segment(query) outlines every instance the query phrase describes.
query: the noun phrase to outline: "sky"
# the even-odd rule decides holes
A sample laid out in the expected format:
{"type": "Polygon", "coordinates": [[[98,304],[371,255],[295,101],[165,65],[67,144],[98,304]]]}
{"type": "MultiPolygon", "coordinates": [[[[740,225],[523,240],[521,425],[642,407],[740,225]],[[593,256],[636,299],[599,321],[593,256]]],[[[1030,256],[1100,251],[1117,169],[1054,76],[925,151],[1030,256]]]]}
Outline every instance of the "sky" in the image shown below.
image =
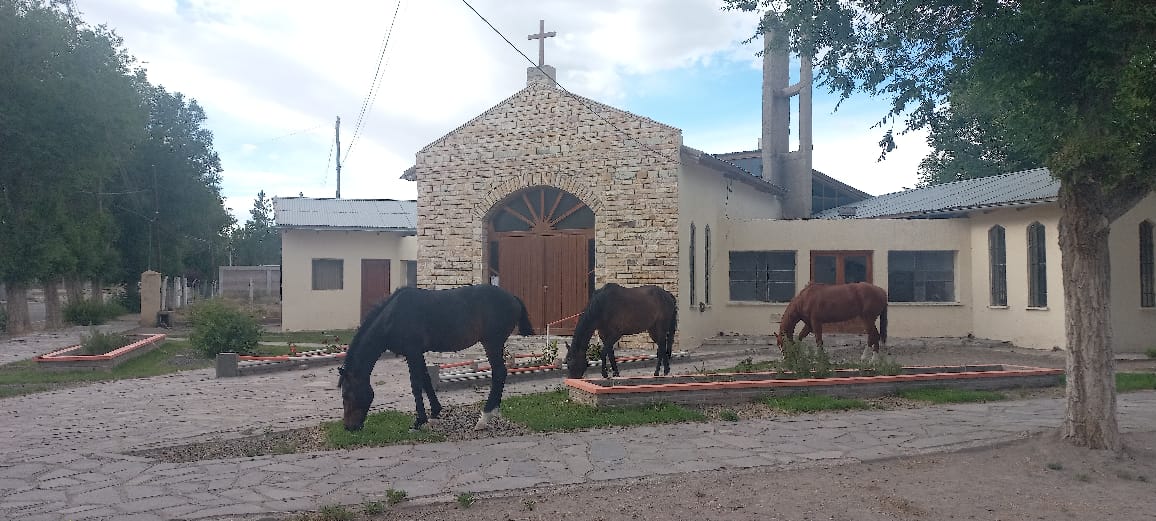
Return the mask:
{"type": "MultiPolygon", "coordinates": [[[[685,145],[712,153],[757,149],[761,116],[761,42],[743,44],[757,26],[757,14],[721,10],[723,0],[471,0],[330,0],[74,0],[85,22],[107,25],[123,38],[125,47],[147,71],[151,82],[196,100],[204,109],[222,165],[222,195],[238,222],[245,222],[259,190],[270,196],[335,197],[337,190],[334,120],[340,116],[342,198],[416,199],[415,183],[398,179],[415,161],[415,152],[525,87],[528,62],[518,51],[537,61],[538,41],[526,37],[538,32],[540,19],[556,36],[545,40],[546,63],[557,68],[558,81],[569,91],[681,129],[685,145]],[[509,44],[480,18],[484,17],[514,45],[509,44]]],[[[871,127],[886,113],[890,101],[858,94],[834,110],[838,99],[817,84],[814,91],[814,168],[875,196],[915,186],[918,162],[929,152],[923,132],[899,135],[887,161],[877,162],[883,129],[871,127]]]]}

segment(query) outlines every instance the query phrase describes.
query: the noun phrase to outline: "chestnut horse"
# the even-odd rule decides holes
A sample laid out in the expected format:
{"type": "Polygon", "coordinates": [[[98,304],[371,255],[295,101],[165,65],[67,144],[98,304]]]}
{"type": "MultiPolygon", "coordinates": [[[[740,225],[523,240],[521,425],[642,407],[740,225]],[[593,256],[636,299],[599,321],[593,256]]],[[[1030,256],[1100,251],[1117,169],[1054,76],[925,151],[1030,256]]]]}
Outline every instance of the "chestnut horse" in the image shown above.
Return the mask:
{"type": "Polygon", "coordinates": [[[604,378],[609,376],[608,367],[616,378],[619,374],[613,347],[623,335],[648,332],[657,346],[657,363],[654,376],[658,376],[661,368],[669,375],[673,341],[677,326],[677,306],[675,297],[667,291],[657,286],[649,285],[629,288],[613,283],[608,283],[593,294],[586,308],[579,318],[573,336],[573,344],[568,347],[566,361],[570,378],[582,378],[587,370],[586,355],[590,340],[596,329],[602,341],[601,357],[602,363],[601,371],[604,378]]]}
{"type": "Polygon", "coordinates": [[[515,328],[523,336],[534,334],[525,306],[519,298],[497,286],[477,285],[443,290],[428,290],[404,286],[373,308],[365,317],[349,345],[344,363],[339,369],[339,381],[344,409],[343,423],[346,430],[353,431],[362,429],[374,396],[369,378],[376,362],[386,349],[406,358],[412,392],[415,400],[416,416],[412,429],[420,429],[427,421],[422,392],[430,399],[430,418],[438,419],[442,408],[435,394],[432,381],[426,367],[424,353],[431,351],[441,352],[460,351],[480,342],[492,367],[491,388],[476,429],[486,428],[490,418],[498,413],[506,376],[506,367],[503,357],[505,343],[515,328]]]}
{"type": "Polygon", "coordinates": [[[862,321],[868,335],[868,344],[861,357],[866,359],[868,350],[873,349],[877,356],[880,342],[886,343],[887,333],[887,311],[888,303],[886,291],[879,287],[865,282],[834,284],[810,283],[793,298],[784,311],[776,337],[778,346],[782,351],[785,339],[794,341],[794,328],[800,320],[805,324],[799,336],[800,341],[813,330],[817,346],[823,346],[823,324],[857,319],[862,321]],[[875,318],[879,317],[879,329],[875,327],[875,318]]]}

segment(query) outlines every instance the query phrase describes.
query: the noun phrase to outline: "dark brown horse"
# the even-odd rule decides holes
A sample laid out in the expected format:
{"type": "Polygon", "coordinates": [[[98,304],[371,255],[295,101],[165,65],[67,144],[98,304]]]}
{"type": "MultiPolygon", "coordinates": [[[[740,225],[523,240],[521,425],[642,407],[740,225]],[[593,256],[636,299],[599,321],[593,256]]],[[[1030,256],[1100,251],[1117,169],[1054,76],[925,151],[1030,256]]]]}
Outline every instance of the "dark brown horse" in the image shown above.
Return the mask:
{"type": "Polygon", "coordinates": [[[598,331],[602,343],[601,356],[603,378],[609,377],[608,368],[612,369],[614,377],[619,375],[613,348],[623,335],[648,332],[657,346],[657,363],[654,376],[658,376],[660,369],[669,374],[669,365],[674,337],[677,327],[677,304],[674,296],[660,287],[652,285],[629,288],[613,283],[608,283],[594,293],[578,321],[573,336],[573,342],[568,349],[566,360],[570,378],[582,378],[587,370],[586,354],[594,331],[598,331]]]}
{"type": "Polygon", "coordinates": [[[800,341],[813,330],[817,345],[823,346],[822,332],[824,324],[857,319],[861,320],[868,335],[868,344],[862,356],[866,358],[868,350],[873,349],[877,355],[880,342],[885,343],[887,336],[887,312],[888,302],[885,290],[869,283],[832,284],[810,283],[792,299],[784,311],[776,337],[778,346],[782,351],[785,339],[794,341],[794,329],[800,320],[805,324],[799,336],[800,341]],[[879,329],[875,327],[875,318],[879,317],[879,329]]]}
{"type": "Polygon", "coordinates": [[[375,363],[386,349],[406,358],[412,391],[416,404],[416,417],[412,429],[418,429],[428,422],[422,396],[423,390],[430,400],[430,418],[439,418],[442,407],[436,396],[425,362],[424,353],[432,351],[442,352],[459,351],[481,342],[491,366],[492,376],[490,392],[477,426],[485,429],[490,418],[498,412],[506,376],[506,367],[503,357],[505,343],[515,328],[524,336],[534,334],[525,306],[519,298],[496,286],[478,285],[444,290],[426,290],[413,287],[400,288],[368,313],[350,343],[343,366],[339,368],[339,381],[344,407],[343,423],[346,430],[355,431],[362,428],[374,397],[370,377],[375,363]]]}

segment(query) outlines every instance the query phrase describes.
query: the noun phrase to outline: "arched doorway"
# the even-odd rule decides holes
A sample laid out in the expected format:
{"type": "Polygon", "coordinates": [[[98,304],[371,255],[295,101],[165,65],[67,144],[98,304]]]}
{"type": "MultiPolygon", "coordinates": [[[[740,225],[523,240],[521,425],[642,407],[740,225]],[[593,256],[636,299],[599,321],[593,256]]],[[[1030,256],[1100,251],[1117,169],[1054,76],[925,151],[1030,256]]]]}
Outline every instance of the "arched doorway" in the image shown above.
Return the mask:
{"type": "MultiPolygon", "coordinates": [[[[594,245],[594,214],[582,201],[572,194],[551,186],[535,186],[516,192],[494,206],[487,223],[487,268],[491,282],[519,296],[526,305],[532,322],[539,334],[544,332],[547,324],[580,313],[586,305],[593,287],[594,245]]],[[[571,320],[551,327],[551,332],[557,331],[561,334],[571,333],[575,322],[571,320]]]]}

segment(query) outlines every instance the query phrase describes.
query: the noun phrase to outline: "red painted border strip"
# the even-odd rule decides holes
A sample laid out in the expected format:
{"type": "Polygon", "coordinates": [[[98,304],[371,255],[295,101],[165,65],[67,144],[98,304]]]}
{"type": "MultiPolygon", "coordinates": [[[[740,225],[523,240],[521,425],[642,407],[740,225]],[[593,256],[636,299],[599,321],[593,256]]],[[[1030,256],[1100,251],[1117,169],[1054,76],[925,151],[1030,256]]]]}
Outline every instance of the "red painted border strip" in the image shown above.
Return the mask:
{"type": "Polygon", "coordinates": [[[718,382],[703,382],[601,386],[584,379],[565,379],[565,385],[592,394],[613,394],[644,393],[660,391],[667,392],[726,389],[797,387],[858,384],[876,382],[880,383],[912,381],[930,381],[961,378],[972,379],[1012,376],[1039,376],[1063,374],[1063,370],[1020,366],[1011,366],[1019,369],[996,371],[976,371],[931,373],[887,376],[865,376],[799,379],[757,380],[718,382]]]}
{"type": "Polygon", "coordinates": [[[120,355],[136,349],[144,345],[156,342],[162,341],[167,338],[167,334],[153,334],[142,339],[102,355],[60,355],[63,353],[74,351],[79,349],[83,346],[79,345],[71,346],[42,355],[34,357],[34,360],[38,362],[58,362],[81,361],[99,361],[110,360],[120,355]]]}

